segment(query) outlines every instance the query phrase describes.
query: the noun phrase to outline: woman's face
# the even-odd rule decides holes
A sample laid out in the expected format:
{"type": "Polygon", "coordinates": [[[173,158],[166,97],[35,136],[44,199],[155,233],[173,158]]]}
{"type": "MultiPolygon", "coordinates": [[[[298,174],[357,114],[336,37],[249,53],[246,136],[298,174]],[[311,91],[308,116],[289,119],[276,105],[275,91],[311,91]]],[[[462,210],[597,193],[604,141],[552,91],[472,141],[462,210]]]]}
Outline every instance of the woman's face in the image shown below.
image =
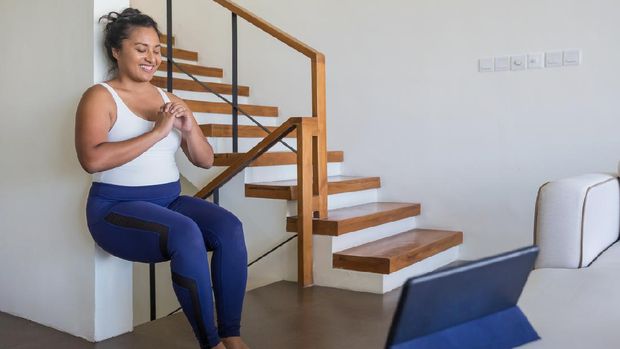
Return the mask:
{"type": "Polygon", "coordinates": [[[134,27],[131,30],[128,38],[122,41],[121,49],[112,49],[113,54],[117,61],[119,76],[125,76],[130,78],[135,81],[144,82],[150,81],[161,63],[161,47],[158,35],[154,28],[146,27],[134,27]]]}

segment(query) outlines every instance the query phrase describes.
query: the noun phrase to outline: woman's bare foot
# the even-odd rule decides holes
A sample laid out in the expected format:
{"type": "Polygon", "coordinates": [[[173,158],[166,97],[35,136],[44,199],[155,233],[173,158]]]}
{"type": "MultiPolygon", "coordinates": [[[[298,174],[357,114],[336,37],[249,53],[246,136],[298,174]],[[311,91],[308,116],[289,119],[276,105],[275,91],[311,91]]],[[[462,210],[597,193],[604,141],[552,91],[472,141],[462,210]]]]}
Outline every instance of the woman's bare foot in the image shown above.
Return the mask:
{"type": "Polygon", "coordinates": [[[249,348],[241,338],[242,337],[227,337],[221,339],[224,344],[226,349],[249,349],[249,348]]]}

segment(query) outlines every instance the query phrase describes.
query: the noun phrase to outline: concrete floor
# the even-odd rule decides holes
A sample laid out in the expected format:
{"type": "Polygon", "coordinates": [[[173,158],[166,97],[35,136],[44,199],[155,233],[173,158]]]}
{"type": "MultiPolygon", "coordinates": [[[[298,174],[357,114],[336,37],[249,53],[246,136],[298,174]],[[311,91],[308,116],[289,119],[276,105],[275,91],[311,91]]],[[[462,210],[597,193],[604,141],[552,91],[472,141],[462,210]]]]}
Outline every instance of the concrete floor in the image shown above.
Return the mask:
{"type": "MultiPolygon", "coordinates": [[[[242,336],[252,349],[305,349],[380,348],[384,347],[387,334],[401,289],[382,295],[354,292],[317,286],[300,290],[295,283],[281,281],[246,293],[242,323],[242,336]]],[[[184,314],[180,313],[138,326],[133,332],[97,343],[90,343],[84,340],[26,320],[0,313],[0,349],[53,349],[57,348],[70,349],[139,349],[166,348],[195,349],[199,348],[184,314]]]]}

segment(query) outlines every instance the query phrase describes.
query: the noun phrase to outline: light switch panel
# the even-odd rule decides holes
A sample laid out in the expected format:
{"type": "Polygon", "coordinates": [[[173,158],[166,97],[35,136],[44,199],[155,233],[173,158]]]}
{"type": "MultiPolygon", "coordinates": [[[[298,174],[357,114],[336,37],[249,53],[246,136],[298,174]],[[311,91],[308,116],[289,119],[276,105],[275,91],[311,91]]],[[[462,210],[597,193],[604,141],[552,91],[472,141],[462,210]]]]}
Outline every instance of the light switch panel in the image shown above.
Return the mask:
{"type": "Polygon", "coordinates": [[[528,55],[527,68],[530,69],[540,69],[544,67],[544,53],[532,53],[528,55]]]}
{"type": "Polygon", "coordinates": [[[526,68],[527,55],[518,55],[516,56],[511,56],[511,70],[514,71],[525,70],[526,68]]]}
{"type": "Polygon", "coordinates": [[[495,71],[506,71],[510,70],[511,61],[509,56],[505,56],[503,57],[495,57],[495,71]]]}
{"type": "Polygon", "coordinates": [[[548,67],[559,67],[563,65],[563,52],[561,51],[554,51],[552,52],[546,52],[545,57],[545,66],[548,67]]]}
{"type": "Polygon", "coordinates": [[[573,65],[580,65],[581,63],[581,50],[565,50],[563,54],[563,64],[568,66],[573,65]]]}
{"type": "Polygon", "coordinates": [[[494,70],[494,59],[492,58],[483,58],[479,60],[479,72],[493,72],[494,70]]]}

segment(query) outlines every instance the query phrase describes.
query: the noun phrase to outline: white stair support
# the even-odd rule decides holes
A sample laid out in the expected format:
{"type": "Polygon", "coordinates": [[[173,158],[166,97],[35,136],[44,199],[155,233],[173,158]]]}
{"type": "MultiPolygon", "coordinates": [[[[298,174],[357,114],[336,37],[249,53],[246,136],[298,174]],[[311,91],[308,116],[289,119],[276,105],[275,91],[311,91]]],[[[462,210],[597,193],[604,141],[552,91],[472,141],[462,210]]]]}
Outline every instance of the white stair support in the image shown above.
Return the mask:
{"type": "MultiPolygon", "coordinates": [[[[328,206],[330,210],[335,209],[365,204],[379,201],[378,200],[378,189],[370,189],[361,191],[333,194],[328,196],[328,206]]],[[[297,216],[297,200],[290,200],[288,203],[288,207],[287,216],[297,216]]]]}

